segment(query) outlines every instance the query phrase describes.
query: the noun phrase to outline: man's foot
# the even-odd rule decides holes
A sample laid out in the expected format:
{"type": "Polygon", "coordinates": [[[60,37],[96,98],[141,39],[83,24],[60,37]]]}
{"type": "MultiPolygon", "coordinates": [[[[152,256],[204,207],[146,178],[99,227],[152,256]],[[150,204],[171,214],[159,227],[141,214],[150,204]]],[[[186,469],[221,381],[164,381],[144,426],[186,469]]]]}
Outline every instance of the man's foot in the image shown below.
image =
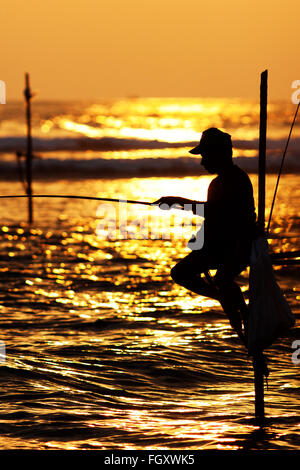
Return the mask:
{"type": "Polygon", "coordinates": [[[236,311],[239,312],[235,315],[239,315],[240,319],[239,320],[239,324],[241,324],[241,328],[243,329],[243,334],[246,340],[247,343],[248,341],[248,330],[249,310],[247,305],[245,302],[243,294],[238,284],[234,283],[233,285],[232,292],[232,304],[231,309],[236,311]]]}

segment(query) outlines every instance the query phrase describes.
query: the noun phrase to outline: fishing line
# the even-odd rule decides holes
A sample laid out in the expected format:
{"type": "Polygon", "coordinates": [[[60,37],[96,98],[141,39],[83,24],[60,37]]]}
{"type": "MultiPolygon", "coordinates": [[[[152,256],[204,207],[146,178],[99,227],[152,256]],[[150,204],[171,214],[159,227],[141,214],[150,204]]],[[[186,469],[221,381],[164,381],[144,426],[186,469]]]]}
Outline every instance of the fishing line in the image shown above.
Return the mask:
{"type": "Polygon", "coordinates": [[[286,144],[283,154],[281,165],[279,171],[276,185],[273,198],[269,217],[267,229],[266,233],[268,235],[270,227],[271,220],[274,206],[277,193],[277,191],[282,170],[286,154],[290,139],[291,135],[296,119],[300,104],[300,101],[299,101],[290,130],[286,144]]]}

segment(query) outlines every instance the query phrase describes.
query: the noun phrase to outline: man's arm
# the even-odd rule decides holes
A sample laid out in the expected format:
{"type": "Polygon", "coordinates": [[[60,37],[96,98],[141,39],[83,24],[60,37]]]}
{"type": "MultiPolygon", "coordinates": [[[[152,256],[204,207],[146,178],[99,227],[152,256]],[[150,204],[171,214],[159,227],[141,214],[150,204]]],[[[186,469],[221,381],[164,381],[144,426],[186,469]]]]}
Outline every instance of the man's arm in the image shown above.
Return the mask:
{"type": "Polygon", "coordinates": [[[200,211],[197,211],[197,205],[200,204],[206,204],[206,202],[202,201],[197,201],[177,196],[165,196],[154,202],[153,205],[157,205],[163,209],[167,210],[173,208],[177,208],[174,206],[179,206],[178,208],[185,210],[192,210],[194,214],[196,214],[200,211]],[[165,208],[160,206],[165,205],[165,208]]]}

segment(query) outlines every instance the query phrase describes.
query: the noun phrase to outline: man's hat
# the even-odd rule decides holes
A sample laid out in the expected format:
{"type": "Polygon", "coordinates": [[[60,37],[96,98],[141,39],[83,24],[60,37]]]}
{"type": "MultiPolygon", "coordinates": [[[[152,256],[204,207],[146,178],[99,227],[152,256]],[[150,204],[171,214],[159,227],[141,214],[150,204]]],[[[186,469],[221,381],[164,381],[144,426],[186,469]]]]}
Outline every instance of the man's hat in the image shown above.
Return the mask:
{"type": "Polygon", "coordinates": [[[200,142],[196,147],[189,151],[189,153],[197,155],[202,153],[202,151],[208,148],[214,148],[219,150],[232,148],[231,136],[229,134],[222,131],[216,128],[209,128],[203,132],[201,137],[200,142]]]}

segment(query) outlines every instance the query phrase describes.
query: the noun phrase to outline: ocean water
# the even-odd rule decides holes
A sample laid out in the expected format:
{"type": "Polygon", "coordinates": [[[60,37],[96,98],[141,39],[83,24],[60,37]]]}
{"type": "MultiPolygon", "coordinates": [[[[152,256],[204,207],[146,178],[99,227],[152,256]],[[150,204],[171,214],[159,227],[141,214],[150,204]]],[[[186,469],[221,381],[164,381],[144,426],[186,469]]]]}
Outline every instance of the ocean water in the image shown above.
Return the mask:
{"type": "MultiPolygon", "coordinates": [[[[235,161],[244,169],[256,173],[257,165],[259,104],[250,100],[165,98],[129,98],[95,103],[69,102],[42,102],[32,100],[32,119],[33,149],[36,157],[33,163],[34,176],[38,178],[49,177],[110,177],[161,176],[187,176],[203,174],[198,158],[188,153],[189,149],[198,143],[203,130],[209,127],[218,127],[232,134],[235,161]]],[[[19,178],[19,171],[16,162],[16,152],[24,152],[26,148],[24,106],[22,102],[15,102],[0,107],[0,173],[2,178],[19,178]]],[[[295,104],[283,102],[275,102],[268,105],[268,154],[267,167],[268,171],[277,173],[285,143],[296,108],[295,104]]],[[[285,171],[294,173],[300,170],[299,156],[300,148],[300,124],[296,122],[289,148],[289,157],[286,161],[285,171]]]]}
{"type": "MultiPolygon", "coordinates": [[[[295,315],[296,323],[287,336],[279,339],[266,351],[270,374],[265,396],[266,426],[260,429],[254,421],[254,392],[252,363],[217,302],[194,294],[174,284],[170,277],[170,268],[189,251],[185,245],[200,221],[193,217],[185,218],[179,211],[165,212],[153,207],[71,199],[34,199],[34,223],[28,227],[26,199],[1,199],[0,214],[0,345],[5,345],[6,357],[1,356],[0,373],[1,388],[0,449],[265,449],[299,449],[299,366],[293,359],[293,342],[299,340],[299,264],[274,265],[276,277],[295,315]],[[166,238],[168,223],[172,227],[166,238]]],[[[225,100],[154,100],[130,99],[98,104],[66,103],[36,104],[33,130],[40,168],[36,165],[33,189],[35,194],[80,195],[152,201],[163,195],[173,194],[203,200],[212,177],[201,173],[198,161],[186,156],[190,144],[195,143],[202,128],[217,125],[231,132],[234,138],[236,160],[248,170],[257,197],[257,104],[247,102],[230,104],[225,100]],[[85,142],[90,148],[82,150],[80,142],[85,142]]],[[[272,252],[299,250],[299,176],[295,162],[298,154],[297,127],[280,184],[272,221],[269,243],[272,252]]],[[[17,170],[14,151],[23,138],[22,105],[16,104],[1,109],[1,168],[0,195],[24,194],[24,189],[17,170]]],[[[286,105],[282,110],[274,104],[269,113],[271,133],[268,157],[277,163],[294,108],[286,105]]],[[[266,206],[268,215],[276,181],[275,166],[268,171],[266,206]]],[[[248,299],[248,270],[237,279],[248,299]]]]}

